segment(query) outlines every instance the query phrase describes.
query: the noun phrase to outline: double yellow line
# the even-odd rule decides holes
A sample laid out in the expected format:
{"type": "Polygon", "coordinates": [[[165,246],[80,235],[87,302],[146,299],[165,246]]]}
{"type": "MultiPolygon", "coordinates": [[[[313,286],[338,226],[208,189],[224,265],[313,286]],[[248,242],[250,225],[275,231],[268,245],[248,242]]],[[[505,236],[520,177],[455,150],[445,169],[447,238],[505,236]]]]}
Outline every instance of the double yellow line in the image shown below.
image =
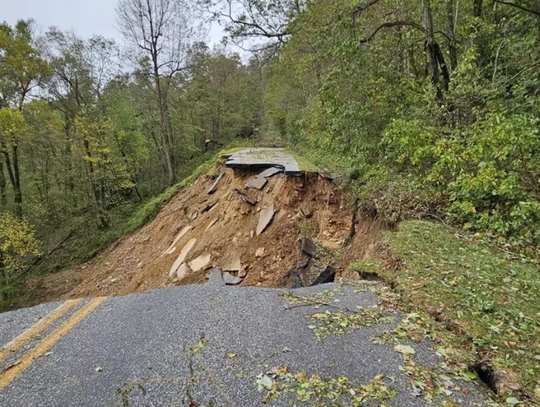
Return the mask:
{"type": "MultiPolygon", "coordinates": [[[[51,333],[16,361],[0,372],[0,392],[10,384],[23,372],[33,364],[35,360],[47,353],[57,342],[77,325],[107,299],[106,297],[99,297],[91,300],[83,307],[75,313],[58,328],[51,333]]],[[[82,301],[82,299],[69,300],[60,305],[57,309],[6,345],[0,351],[0,364],[4,361],[13,353],[17,351],[30,342],[37,336],[63,316],[82,301]]]]}

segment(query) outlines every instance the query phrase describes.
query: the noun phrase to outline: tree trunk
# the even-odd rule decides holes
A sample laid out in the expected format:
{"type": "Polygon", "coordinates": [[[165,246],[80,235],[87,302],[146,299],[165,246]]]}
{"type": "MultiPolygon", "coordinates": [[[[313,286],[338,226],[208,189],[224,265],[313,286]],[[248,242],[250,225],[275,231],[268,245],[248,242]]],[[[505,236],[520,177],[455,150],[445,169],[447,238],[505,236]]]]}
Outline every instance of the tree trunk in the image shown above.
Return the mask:
{"type": "Polygon", "coordinates": [[[443,96],[440,84],[440,77],[442,72],[444,90],[449,91],[450,75],[442,52],[439,45],[435,39],[434,32],[432,11],[431,4],[431,0],[423,0],[423,10],[422,25],[426,34],[426,41],[425,48],[428,55],[432,76],[432,83],[437,89],[437,95],[440,100],[443,96]]]}
{"type": "Polygon", "coordinates": [[[4,169],[4,165],[3,161],[0,161],[0,205],[5,206],[7,205],[6,189],[7,183],[5,176],[4,169]]]}
{"type": "Polygon", "coordinates": [[[449,45],[450,67],[452,72],[457,68],[458,60],[456,41],[456,30],[455,23],[456,19],[455,15],[456,11],[455,0],[447,0],[447,17],[449,41],[449,45]]]}
{"type": "Polygon", "coordinates": [[[18,147],[16,143],[12,145],[13,170],[14,180],[14,202],[15,206],[14,210],[16,217],[22,218],[22,195],[20,183],[20,175],[18,155],[18,147]]]}
{"type": "MultiPolygon", "coordinates": [[[[108,223],[103,214],[101,202],[99,189],[95,183],[94,170],[94,166],[90,159],[88,161],[88,166],[89,176],[93,198],[95,207],[97,212],[98,224],[100,228],[104,229],[108,227],[108,223]]],[[[89,142],[85,136],[84,141],[84,145],[87,158],[92,158],[92,155],[89,142]]]]}
{"type": "Polygon", "coordinates": [[[482,17],[483,11],[483,0],[473,0],[473,13],[474,17],[482,17]]]}

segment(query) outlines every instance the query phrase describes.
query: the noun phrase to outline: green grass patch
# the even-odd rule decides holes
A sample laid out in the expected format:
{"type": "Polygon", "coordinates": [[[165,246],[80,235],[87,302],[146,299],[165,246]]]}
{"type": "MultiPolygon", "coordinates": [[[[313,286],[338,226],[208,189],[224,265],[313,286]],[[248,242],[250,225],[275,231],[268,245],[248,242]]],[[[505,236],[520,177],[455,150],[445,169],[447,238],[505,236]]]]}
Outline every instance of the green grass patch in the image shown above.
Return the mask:
{"type": "MultiPolygon", "coordinates": [[[[538,265],[516,260],[512,256],[489,245],[468,240],[440,224],[422,221],[407,221],[400,224],[398,231],[384,234],[393,253],[403,260],[404,268],[399,271],[382,271],[386,280],[393,281],[405,300],[409,309],[435,316],[458,334],[463,352],[472,352],[491,362],[496,370],[500,371],[510,379],[514,376],[530,398],[539,397],[540,369],[540,271],[538,265]]],[[[508,392],[512,394],[512,389],[507,387],[508,392]]]]}

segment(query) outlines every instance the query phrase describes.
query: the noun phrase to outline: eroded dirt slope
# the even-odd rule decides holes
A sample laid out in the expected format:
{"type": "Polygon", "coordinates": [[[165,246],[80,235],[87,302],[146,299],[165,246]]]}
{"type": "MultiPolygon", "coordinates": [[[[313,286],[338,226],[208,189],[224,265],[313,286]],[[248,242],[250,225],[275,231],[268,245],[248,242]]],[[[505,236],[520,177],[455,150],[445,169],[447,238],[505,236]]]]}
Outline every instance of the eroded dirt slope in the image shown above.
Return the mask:
{"type": "Polygon", "coordinates": [[[279,174],[272,176],[261,191],[246,187],[247,182],[254,179],[258,172],[218,168],[225,173],[213,195],[206,194],[215,179],[207,175],[201,177],[191,186],[180,191],[176,197],[164,207],[153,221],[132,234],[119,240],[90,262],[48,277],[39,281],[40,289],[67,298],[109,295],[122,295],[175,285],[204,283],[211,268],[217,267],[223,270],[241,268],[234,274],[244,277],[242,285],[273,287],[291,286],[291,279],[286,277],[288,271],[307,258],[297,246],[300,236],[308,236],[317,246],[316,264],[311,271],[314,276],[330,263],[336,269],[338,278],[347,275],[346,266],[349,262],[369,257],[380,249],[379,229],[376,223],[364,221],[356,225],[356,234],[354,240],[349,240],[353,220],[351,204],[339,186],[314,173],[296,177],[279,174]],[[276,213],[272,222],[259,236],[256,231],[263,211],[272,204],[276,213]],[[182,273],[171,272],[171,268],[181,254],[186,254],[182,273]],[[254,206],[244,200],[238,192],[243,193],[254,206]],[[198,268],[198,262],[204,266],[199,270],[192,270],[198,268]]]}

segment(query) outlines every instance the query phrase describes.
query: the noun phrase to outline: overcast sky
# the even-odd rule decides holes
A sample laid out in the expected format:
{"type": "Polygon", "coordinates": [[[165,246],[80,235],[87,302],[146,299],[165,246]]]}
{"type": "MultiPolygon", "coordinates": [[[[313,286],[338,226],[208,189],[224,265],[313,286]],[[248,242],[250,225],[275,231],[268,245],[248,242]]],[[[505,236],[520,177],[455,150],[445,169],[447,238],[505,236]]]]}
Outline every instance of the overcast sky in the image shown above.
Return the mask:
{"type": "MultiPolygon", "coordinates": [[[[87,38],[95,34],[114,39],[121,44],[122,39],[115,27],[115,14],[116,0],[0,0],[0,22],[6,21],[10,25],[21,19],[35,19],[39,32],[43,32],[53,25],[62,30],[74,30],[79,36],[87,38]]],[[[214,24],[209,31],[208,41],[214,44],[221,40],[223,33],[218,25],[214,24]]]]}

